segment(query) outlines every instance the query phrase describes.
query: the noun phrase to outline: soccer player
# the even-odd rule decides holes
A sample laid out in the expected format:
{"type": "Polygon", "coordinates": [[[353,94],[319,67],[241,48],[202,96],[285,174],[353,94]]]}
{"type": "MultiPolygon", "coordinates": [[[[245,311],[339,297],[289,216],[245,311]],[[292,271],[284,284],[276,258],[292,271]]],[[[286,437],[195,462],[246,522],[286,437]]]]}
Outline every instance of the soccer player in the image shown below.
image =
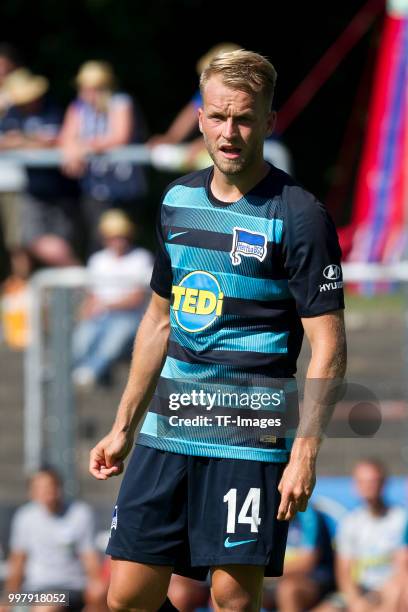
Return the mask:
{"type": "Polygon", "coordinates": [[[271,108],[277,72],[263,56],[242,49],[215,57],[200,77],[203,105],[199,112],[199,126],[215,166],[176,179],[165,191],[157,223],[158,251],[151,282],[153,296],[136,338],[130,373],[111,432],[91,450],[90,473],[101,481],[121,473],[146,407],[150,407],[128,465],[115,507],[107,553],[112,556],[112,573],[107,605],[113,610],[158,610],[164,603],[172,572],[202,580],[211,569],[211,591],[215,610],[259,610],[263,576],[281,576],[288,524],[297,511],[305,510],[314,485],[316,458],[321,440],[320,426],[331,410],[327,396],[322,392],[302,415],[294,441],[290,411],[294,373],[304,330],[311,344],[312,354],[307,373],[308,379],[329,380],[343,377],[346,358],[340,254],[335,228],[323,205],[288,176],[263,160],[263,142],[274,129],[275,115],[271,108]],[[277,428],[238,427],[239,415],[275,416],[277,428]],[[239,398],[249,391],[255,403],[223,406],[219,391],[233,388],[239,398]],[[180,417],[207,416],[208,424],[195,427],[180,417]],[[272,399],[262,410],[251,410],[260,396],[272,399]],[[209,396],[197,406],[197,396],[201,391],[209,396]],[[217,416],[209,409],[217,402],[217,416]]]}

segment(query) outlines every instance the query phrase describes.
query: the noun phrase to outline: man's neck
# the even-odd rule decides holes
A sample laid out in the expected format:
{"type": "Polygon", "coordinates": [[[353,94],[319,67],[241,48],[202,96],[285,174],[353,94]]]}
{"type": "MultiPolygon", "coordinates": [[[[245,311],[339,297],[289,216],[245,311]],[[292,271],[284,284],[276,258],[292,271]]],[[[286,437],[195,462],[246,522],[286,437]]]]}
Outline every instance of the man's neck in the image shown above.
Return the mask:
{"type": "Polygon", "coordinates": [[[223,173],[214,165],[214,172],[211,184],[211,190],[214,196],[221,201],[228,202],[233,202],[238,200],[252,189],[256,185],[268,174],[270,167],[264,159],[254,168],[251,168],[248,172],[237,175],[227,175],[223,173]]]}
{"type": "Polygon", "coordinates": [[[375,516],[382,516],[386,514],[387,510],[387,506],[383,499],[379,499],[379,500],[368,503],[368,508],[371,514],[375,516]]]}

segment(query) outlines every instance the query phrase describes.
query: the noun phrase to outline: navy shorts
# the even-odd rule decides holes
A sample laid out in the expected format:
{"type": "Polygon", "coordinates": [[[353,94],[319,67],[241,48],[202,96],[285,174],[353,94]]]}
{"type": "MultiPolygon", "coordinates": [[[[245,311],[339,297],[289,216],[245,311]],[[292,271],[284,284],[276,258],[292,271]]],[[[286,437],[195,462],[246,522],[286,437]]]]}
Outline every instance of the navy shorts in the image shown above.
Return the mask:
{"type": "Polygon", "coordinates": [[[281,576],[289,522],[275,519],[281,496],[277,489],[285,464],[237,459],[224,459],[183,455],[136,444],[124,476],[112,518],[111,535],[106,552],[115,558],[155,565],[172,565],[175,573],[204,581],[210,567],[229,564],[265,566],[265,576],[281,576]]]}
{"type": "Polygon", "coordinates": [[[247,460],[198,457],[168,452],[136,444],[124,475],[112,519],[111,534],[106,553],[113,557],[147,564],[170,565],[175,573],[197,579],[205,579],[210,567],[231,564],[265,566],[265,576],[278,576],[282,574],[288,527],[288,521],[277,521],[276,517],[281,495],[277,489],[285,464],[247,460]]]}

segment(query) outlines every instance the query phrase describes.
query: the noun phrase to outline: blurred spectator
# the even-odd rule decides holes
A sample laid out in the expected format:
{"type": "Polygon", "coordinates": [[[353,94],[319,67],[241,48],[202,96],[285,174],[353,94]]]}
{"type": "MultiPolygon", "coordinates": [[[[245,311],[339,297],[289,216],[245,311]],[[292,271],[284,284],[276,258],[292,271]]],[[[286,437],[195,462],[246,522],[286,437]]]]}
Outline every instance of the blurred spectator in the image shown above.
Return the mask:
{"type": "MultiPolygon", "coordinates": [[[[0,167],[0,217],[1,235],[2,241],[8,251],[21,243],[17,237],[17,230],[18,218],[16,200],[16,194],[11,191],[13,184],[13,177],[10,176],[10,165],[0,167]]],[[[18,52],[15,48],[7,43],[0,43],[0,119],[8,108],[10,104],[9,96],[4,87],[4,83],[7,76],[13,72],[20,64],[20,60],[18,52]]],[[[18,169],[13,168],[15,176],[17,173],[17,182],[23,180],[22,172],[18,169]]]]}
{"type": "MultiPolygon", "coordinates": [[[[198,110],[202,105],[201,93],[198,88],[190,101],[183,107],[164,134],[156,134],[147,141],[147,145],[153,148],[152,157],[153,162],[158,168],[170,166],[174,169],[179,169],[184,171],[201,169],[211,165],[212,161],[208,153],[201,135],[197,137],[198,131],[198,110]],[[186,141],[190,136],[194,139],[188,143],[187,150],[176,158],[174,150],[165,145],[179,144],[186,141]]],[[[213,46],[197,61],[196,68],[198,77],[216,55],[240,49],[235,43],[226,42],[213,46]]]]}
{"type": "Polygon", "coordinates": [[[23,249],[15,249],[11,254],[11,274],[3,284],[1,294],[1,301],[2,329],[4,338],[8,346],[13,349],[23,349],[27,346],[28,340],[28,324],[29,290],[28,281],[31,271],[30,260],[23,249]]]}
{"type": "Polygon", "coordinates": [[[386,478],[385,467],[376,459],[366,459],[359,462],[354,469],[353,476],[357,490],[362,500],[363,505],[348,513],[340,523],[336,539],[337,553],[337,579],[339,591],[316,609],[320,612],[334,612],[340,610],[346,610],[352,612],[397,612],[401,595],[401,585],[399,570],[398,554],[402,547],[404,530],[406,522],[406,513],[401,507],[388,505],[382,496],[386,478]]]}
{"type": "Polygon", "coordinates": [[[142,124],[140,112],[136,118],[135,106],[128,94],[115,92],[115,76],[110,64],[99,61],[89,61],[82,65],[76,78],[78,97],[69,107],[66,113],[60,139],[64,157],[63,168],[67,175],[79,178],[84,199],[82,203],[84,219],[88,233],[88,244],[91,252],[95,251],[100,245],[96,229],[102,213],[112,207],[124,209],[132,219],[137,219],[142,205],[142,199],[146,191],[146,181],[142,167],[126,161],[112,162],[96,155],[140,140],[142,124]],[[90,160],[88,155],[95,155],[90,160]]]}
{"type": "Polygon", "coordinates": [[[10,104],[8,93],[3,87],[7,76],[11,74],[15,69],[19,67],[21,63],[18,51],[11,45],[5,42],[0,44],[0,117],[10,104]]]}
{"type": "MultiPolygon", "coordinates": [[[[183,107],[164,134],[154,135],[148,140],[147,144],[152,147],[162,144],[177,144],[182,142],[195,133],[198,129],[198,108],[202,105],[201,94],[198,89],[192,99],[183,107]]],[[[198,61],[196,65],[197,73],[199,77],[203,71],[215,56],[221,53],[240,49],[240,46],[229,42],[225,42],[216,45],[206,52],[198,61]]],[[[203,143],[201,137],[199,142],[203,143]]]]}
{"type": "MultiPolygon", "coordinates": [[[[97,610],[103,609],[106,589],[101,577],[101,562],[94,545],[94,516],[89,506],[81,501],[63,501],[62,484],[59,476],[52,468],[42,468],[32,476],[29,485],[30,502],[25,504],[16,511],[12,521],[10,541],[10,554],[8,562],[8,574],[5,584],[5,593],[26,591],[43,592],[47,590],[57,592],[62,590],[69,591],[69,610],[81,610],[85,603],[97,610]]],[[[54,612],[68,608],[56,605],[48,606],[31,606],[34,612],[54,612]]]]}
{"type": "Polygon", "coordinates": [[[334,572],[334,561],[329,532],[322,514],[310,504],[305,512],[297,513],[295,517],[291,522],[289,528],[283,575],[280,579],[265,579],[263,607],[268,610],[278,608],[280,612],[301,612],[314,606],[329,592],[335,589],[334,572]]]}
{"type": "MultiPolygon", "coordinates": [[[[199,88],[188,103],[183,107],[164,134],[154,135],[147,141],[147,145],[154,149],[152,156],[157,167],[166,166],[172,159],[175,154],[173,150],[163,145],[172,145],[181,143],[190,137],[194,138],[188,145],[186,152],[182,154],[180,161],[177,165],[184,171],[208,167],[212,163],[201,135],[197,137],[198,131],[198,110],[202,105],[202,98],[199,88]]],[[[218,44],[211,48],[197,61],[196,70],[199,77],[205,68],[216,55],[240,49],[240,46],[234,43],[225,42],[218,44]]]]}
{"type": "MultiPolygon", "coordinates": [[[[74,236],[75,214],[73,198],[76,187],[56,169],[50,168],[27,167],[27,184],[21,199],[20,221],[16,223],[16,231],[21,230],[21,237],[15,237],[14,247],[23,245],[29,248],[31,254],[42,263],[51,266],[63,266],[76,264],[77,260],[70,243],[74,236]]],[[[55,147],[62,118],[61,112],[47,94],[49,87],[47,79],[41,76],[36,76],[26,69],[20,68],[6,78],[4,85],[12,104],[0,120],[0,150],[15,149],[33,149],[55,147]]]]}
{"type": "Polygon", "coordinates": [[[72,375],[74,384],[83,387],[90,387],[104,379],[110,372],[112,365],[129,351],[146,304],[147,293],[146,289],[151,275],[152,267],[152,256],[147,250],[132,245],[136,228],[123,211],[111,210],[102,215],[98,228],[106,248],[91,256],[87,266],[90,273],[96,276],[91,289],[85,299],[80,310],[81,321],[74,332],[73,341],[73,351],[74,369],[72,375]]]}
{"type": "Polygon", "coordinates": [[[401,587],[401,598],[399,602],[399,607],[397,607],[397,612],[406,612],[408,609],[408,521],[407,519],[404,531],[403,536],[402,546],[398,553],[397,558],[398,563],[399,567],[399,587],[401,587]]]}

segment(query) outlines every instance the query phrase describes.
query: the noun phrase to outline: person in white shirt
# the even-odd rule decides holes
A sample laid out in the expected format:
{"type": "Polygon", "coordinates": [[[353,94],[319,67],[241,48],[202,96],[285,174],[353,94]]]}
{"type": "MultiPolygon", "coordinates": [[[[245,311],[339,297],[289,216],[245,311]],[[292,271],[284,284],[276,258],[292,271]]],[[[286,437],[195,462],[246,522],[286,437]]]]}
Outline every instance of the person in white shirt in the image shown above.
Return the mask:
{"type": "MultiPolygon", "coordinates": [[[[100,558],[94,543],[95,523],[93,511],[87,503],[77,500],[67,501],[63,499],[62,482],[57,472],[52,468],[43,466],[31,478],[29,484],[30,501],[18,508],[12,519],[10,541],[10,554],[8,560],[8,569],[2,601],[7,601],[7,594],[17,592],[52,593],[68,592],[68,611],[77,612],[86,604],[89,611],[100,612],[105,609],[106,587],[101,574],[102,567],[100,558]]],[[[32,612],[60,612],[67,609],[64,604],[53,603],[48,605],[31,606],[32,612]]],[[[7,609],[4,605],[0,605],[0,610],[7,609]]]]}
{"type": "Polygon", "coordinates": [[[147,289],[152,270],[152,254],[145,249],[133,246],[133,241],[136,228],[123,211],[116,209],[103,213],[98,227],[105,247],[91,256],[86,266],[91,274],[91,285],[79,312],[80,321],[73,335],[73,366],[72,378],[74,385],[82,387],[91,387],[108,376],[114,363],[129,351],[146,304],[147,289]]]}
{"type": "Polygon", "coordinates": [[[340,610],[351,612],[399,612],[399,603],[401,599],[401,587],[399,555],[403,544],[407,515],[402,507],[388,505],[383,496],[383,490],[386,479],[386,470],[382,463],[375,459],[364,459],[357,463],[353,472],[354,482],[363,504],[347,514],[340,523],[336,536],[337,560],[337,582],[340,591],[316,609],[315,612],[334,612],[340,610]]]}

